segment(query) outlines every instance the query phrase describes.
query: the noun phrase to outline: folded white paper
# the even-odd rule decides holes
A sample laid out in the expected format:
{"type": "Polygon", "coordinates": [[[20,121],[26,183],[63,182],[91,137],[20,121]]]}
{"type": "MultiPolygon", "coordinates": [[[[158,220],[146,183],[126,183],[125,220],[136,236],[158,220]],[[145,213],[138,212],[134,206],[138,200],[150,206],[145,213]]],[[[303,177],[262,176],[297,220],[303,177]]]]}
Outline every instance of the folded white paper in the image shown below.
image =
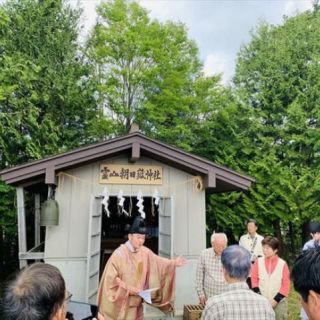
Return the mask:
{"type": "Polygon", "coordinates": [[[137,294],[141,297],[148,303],[150,304],[152,303],[151,298],[151,292],[152,292],[159,289],[160,288],[152,288],[148,289],[142,290],[137,294]]]}

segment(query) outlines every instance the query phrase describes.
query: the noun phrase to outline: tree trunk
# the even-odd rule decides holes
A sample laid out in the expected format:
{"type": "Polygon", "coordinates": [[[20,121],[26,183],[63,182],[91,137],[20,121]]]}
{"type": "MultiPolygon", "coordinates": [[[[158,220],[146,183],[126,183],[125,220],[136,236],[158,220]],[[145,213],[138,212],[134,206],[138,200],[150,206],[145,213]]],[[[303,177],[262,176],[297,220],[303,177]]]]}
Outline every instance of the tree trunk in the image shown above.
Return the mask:
{"type": "Polygon", "coordinates": [[[290,258],[293,258],[295,255],[296,251],[295,244],[295,240],[293,227],[292,222],[289,222],[289,231],[290,247],[290,258]]]}
{"type": "Polygon", "coordinates": [[[3,272],[4,264],[5,257],[4,256],[4,244],[3,233],[3,229],[1,225],[0,226],[0,270],[1,274],[3,272]]]}
{"type": "Polygon", "coordinates": [[[310,221],[304,221],[301,226],[301,247],[303,247],[304,243],[310,239],[310,235],[309,228],[310,221]]]}
{"type": "Polygon", "coordinates": [[[283,240],[281,232],[280,221],[281,220],[277,219],[272,222],[273,227],[275,236],[278,238],[280,244],[279,245],[279,251],[280,255],[283,254],[284,245],[283,244],[283,240]]]}

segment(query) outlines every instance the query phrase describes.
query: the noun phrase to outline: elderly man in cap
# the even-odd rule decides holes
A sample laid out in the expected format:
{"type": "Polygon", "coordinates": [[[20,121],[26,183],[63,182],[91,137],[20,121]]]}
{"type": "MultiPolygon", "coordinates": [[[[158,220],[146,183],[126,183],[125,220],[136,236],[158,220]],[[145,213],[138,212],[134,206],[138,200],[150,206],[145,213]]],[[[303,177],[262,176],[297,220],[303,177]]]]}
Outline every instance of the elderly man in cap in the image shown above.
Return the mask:
{"type": "Polygon", "coordinates": [[[144,219],[137,215],[129,231],[128,241],[117,248],[108,261],[101,279],[98,295],[98,300],[99,310],[107,320],[111,319],[124,320],[138,320],[143,319],[143,301],[139,294],[141,290],[150,289],[157,289],[152,292],[152,305],[168,313],[173,310],[172,303],[174,299],[174,288],[175,272],[176,268],[184,265],[186,261],[183,257],[179,257],[173,260],[162,258],[156,255],[149,249],[144,246],[145,236],[147,232],[144,219]]]}

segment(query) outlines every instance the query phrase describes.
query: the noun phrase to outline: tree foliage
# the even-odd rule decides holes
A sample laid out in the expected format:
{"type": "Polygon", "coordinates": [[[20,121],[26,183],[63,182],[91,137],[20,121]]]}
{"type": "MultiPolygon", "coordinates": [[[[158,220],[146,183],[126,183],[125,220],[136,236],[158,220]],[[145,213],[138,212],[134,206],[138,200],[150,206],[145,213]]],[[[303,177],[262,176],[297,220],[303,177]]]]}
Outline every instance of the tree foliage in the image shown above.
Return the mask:
{"type": "MultiPolygon", "coordinates": [[[[70,7],[61,0],[9,0],[0,4],[0,169],[43,157],[73,147],[90,140],[87,136],[96,113],[96,102],[93,95],[95,87],[92,75],[92,66],[86,61],[81,53],[78,42],[78,20],[81,12],[70,7]]],[[[4,264],[7,259],[2,259],[4,253],[7,258],[12,255],[12,248],[16,248],[16,238],[17,228],[14,200],[14,192],[10,187],[0,184],[0,234],[1,260],[4,264]]],[[[5,265],[0,265],[2,274],[8,271],[5,265]]]]}
{"type": "Polygon", "coordinates": [[[319,169],[320,159],[319,147],[320,85],[319,76],[320,68],[320,13],[316,10],[312,12],[306,12],[291,18],[285,18],[283,24],[279,26],[274,26],[263,23],[253,32],[251,42],[247,45],[243,46],[239,53],[234,81],[237,96],[244,111],[241,119],[247,118],[245,137],[249,156],[247,172],[256,178],[257,182],[250,194],[240,206],[239,210],[246,208],[247,214],[255,216],[258,212],[261,220],[266,223],[270,221],[279,236],[285,234],[289,227],[296,227],[311,219],[319,217],[319,169]],[[282,226],[282,232],[278,231],[282,226]]]}
{"type": "Polygon", "coordinates": [[[86,140],[86,131],[90,120],[95,114],[95,101],[93,95],[93,86],[87,81],[85,86],[83,82],[90,77],[91,68],[84,60],[79,49],[77,28],[80,12],[67,6],[62,1],[10,0],[0,6],[1,21],[0,42],[0,108],[1,130],[0,134],[1,166],[15,164],[42,157],[60,150],[76,146],[86,140]]]}
{"type": "MultiPolygon", "coordinates": [[[[111,0],[102,3],[98,9],[98,20],[87,42],[84,54],[78,43],[78,25],[81,11],[73,9],[62,0],[8,0],[0,6],[0,168],[18,164],[81,145],[99,139],[126,133],[133,122],[138,122],[143,133],[255,177],[256,182],[249,192],[208,196],[207,230],[224,230],[236,241],[243,231],[243,221],[254,216],[262,226],[261,233],[275,233],[280,237],[288,235],[293,250],[298,240],[294,235],[306,221],[319,217],[320,99],[320,11],[317,3],[312,12],[306,12],[291,18],[285,18],[282,25],[276,26],[261,23],[252,33],[252,40],[239,51],[233,87],[228,88],[221,85],[219,76],[204,77],[197,46],[188,36],[186,27],[182,23],[162,22],[150,19],[148,12],[135,1],[111,0]]],[[[13,190],[0,184],[0,234],[15,237],[15,216],[12,210],[13,190]]]]}
{"type": "Polygon", "coordinates": [[[91,59],[97,66],[99,81],[100,102],[104,109],[107,116],[114,121],[114,132],[118,134],[127,132],[133,121],[138,123],[144,133],[190,150],[195,137],[195,128],[202,112],[200,99],[198,93],[207,98],[218,83],[218,78],[205,79],[200,71],[202,67],[198,57],[198,50],[194,42],[188,38],[186,29],[183,24],[170,22],[162,23],[150,19],[146,10],[136,3],[123,0],[114,0],[103,3],[98,10],[99,18],[88,44],[91,59]]]}

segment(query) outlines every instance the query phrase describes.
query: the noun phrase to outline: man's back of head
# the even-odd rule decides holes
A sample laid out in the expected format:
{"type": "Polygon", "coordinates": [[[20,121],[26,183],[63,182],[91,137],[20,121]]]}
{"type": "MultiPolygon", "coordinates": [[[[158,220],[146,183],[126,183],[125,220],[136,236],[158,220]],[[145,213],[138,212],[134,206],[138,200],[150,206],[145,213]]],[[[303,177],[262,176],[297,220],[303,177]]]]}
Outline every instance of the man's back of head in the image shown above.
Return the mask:
{"type": "Polygon", "coordinates": [[[296,260],[293,266],[291,274],[295,290],[301,295],[302,299],[302,305],[308,315],[310,320],[316,320],[320,319],[320,278],[319,274],[320,266],[320,248],[309,249],[303,252],[296,260]]]}
{"type": "Polygon", "coordinates": [[[3,307],[2,307],[5,320],[52,320],[56,318],[59,319],[56,315],[63,305],[65,298],[65,282],[59,270],[55,267],[51,265],[43,263],[35,263],[21,270],[16,277],[7,287],[4,292],[3,303],[3,307]]]}
{"type": "Polygon", "coordinates": [[[228,285],[221,294],[210,297],[202,314],[202,320],[212,320],[241,319],[270,320],[275,320],[275,315],[270,303],[266,298],[251,291],[246,283],[246,280],[251,267],[251,259],[250,252],[246,249],[238,245],[231,245],[222,252],[221,259],[225,277],[228,283],[228,285]]]}
{"type": "Polygon", "coordinates": [[[222,252],[221,259],[225,272],[227,281],[230,282],[230,280],[237,281],[245,281],[247,278],[250,271],[251,265],[251,257],[249,251],[242,247],[238,245],[231,245],[222,252]]]}

